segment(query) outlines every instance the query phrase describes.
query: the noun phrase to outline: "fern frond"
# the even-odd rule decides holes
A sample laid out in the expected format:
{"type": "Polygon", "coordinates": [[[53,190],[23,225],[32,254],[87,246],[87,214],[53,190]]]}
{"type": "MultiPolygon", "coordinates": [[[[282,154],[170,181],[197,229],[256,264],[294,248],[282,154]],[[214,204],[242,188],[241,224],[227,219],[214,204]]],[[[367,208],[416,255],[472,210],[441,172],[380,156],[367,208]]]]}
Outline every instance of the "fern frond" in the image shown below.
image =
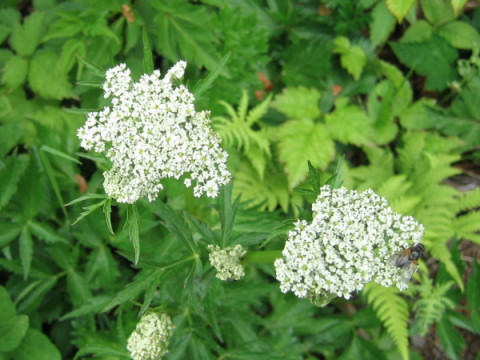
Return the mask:
{"type": "Polygon", "coordinates": [[[231,105],[223,101],[219,101],[225,108],[230,118],[220,116],[212,118],[212,125],[219,134],[227,146],[237,146],[238,149],[242,149],[246,152],[250,151],[250,146],[256,146],[262,150],[263,154],[269,157],[271,156],[270,149],[270,142],[263,132],[251,128],[256,124],[266,112],[271,100],[271,96],[267,97],[264,101],[251,110],[247,116],[248,104],[248,97],[245,89],[236,112],[231,105]]]}
{"type": "Polygon", "coordinates": [[[409,358],[408,347],[408,326],[409,314],[407,302],[399,295],[399,291],[395,287],[386,288],[373,282],[365,286],[364,293],[366,294],[368,303],[372,306],[377,316],[383,324],[395,343],[401,355],[404,360],[409,358]]]}
{"type": "Polygon", "coordinates": [[[455,234],[459,239],[463,238],[480,244],[480,212],[472,212],[459,216],[453,220],[453,227],[455,234]]]}
{"type": "Polygon", "coordinates": [[[424,275],[420,284],[421,285],[413,285],[414,290],[418,290],[421,297],[414,305],[413,308],[416,312],[416,322],[414,326],[423,337],[426,333],[431,325],[439,321],[447,309],[453,309],[456,304],[445,295],[453,285],[453,282],[448,282],[434,287],[431,279],[424,275]]]}
{"type": "Polygon", "coordinates": [[[426,230],[425,241],[428,245],[427,248],[430,254],[437,259],[444,265],[446,270],[449,274],[455,281],[463,293],[464,286],[462,279],[458,269],[452,259],[451,253],[447,246],[447,242],[449,241],[451,237],[439,236],[432,239],[428,235],[426,230]]]}
{"type": "Polygon", "coordinates": [[[469,191],[458,196],[458,198],[455,204],[451,209],[457,213],[468,210],[473,209],[480,207],[480,188],[476,188],[476,189],[469,191]]]}

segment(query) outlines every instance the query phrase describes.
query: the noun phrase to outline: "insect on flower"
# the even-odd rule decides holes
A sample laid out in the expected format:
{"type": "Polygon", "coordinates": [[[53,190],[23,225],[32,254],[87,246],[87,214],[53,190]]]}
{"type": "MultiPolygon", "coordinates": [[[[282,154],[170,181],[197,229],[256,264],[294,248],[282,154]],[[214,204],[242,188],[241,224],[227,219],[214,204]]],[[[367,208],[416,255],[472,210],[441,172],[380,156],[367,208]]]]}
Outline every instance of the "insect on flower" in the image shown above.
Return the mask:
{"type": "Polygon", "coordinates": [[[401,268],[401,279],[407,283],[411,278],[416,270],[418,266],[418,260],[422,255],[425,250],[424,244],[418,243],[413,246],[393,255],[388,259],[388,263],[393,266],[401,268]]]}

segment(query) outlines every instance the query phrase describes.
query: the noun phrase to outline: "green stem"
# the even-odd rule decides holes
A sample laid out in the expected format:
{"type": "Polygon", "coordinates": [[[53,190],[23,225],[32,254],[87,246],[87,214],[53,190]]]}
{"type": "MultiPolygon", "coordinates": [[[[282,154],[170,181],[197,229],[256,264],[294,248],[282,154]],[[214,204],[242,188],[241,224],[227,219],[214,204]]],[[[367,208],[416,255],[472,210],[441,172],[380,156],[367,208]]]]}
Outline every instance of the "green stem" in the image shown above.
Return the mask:
{"type": "Polygon", "coordinates": [[[282,250],[269,250],[267,251],[254,251],[248,252],[244,259],[243,258],[243,263],[273,263],[276,259],[281,257],[282,255],[282,250]]]}

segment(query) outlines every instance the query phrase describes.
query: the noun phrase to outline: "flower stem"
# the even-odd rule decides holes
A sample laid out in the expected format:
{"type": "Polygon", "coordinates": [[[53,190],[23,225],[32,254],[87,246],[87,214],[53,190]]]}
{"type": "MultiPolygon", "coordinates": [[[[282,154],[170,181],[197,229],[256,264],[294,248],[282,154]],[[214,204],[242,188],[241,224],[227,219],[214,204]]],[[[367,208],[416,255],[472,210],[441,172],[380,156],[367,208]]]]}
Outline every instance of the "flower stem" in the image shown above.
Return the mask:
{"type": "Polygon", "coordinates": [[[273,263],[276,259],[281,257],[282,255],[282,250],[270,250],[266,251],[249,251],[243,260],[243,263],[273,263]]]}

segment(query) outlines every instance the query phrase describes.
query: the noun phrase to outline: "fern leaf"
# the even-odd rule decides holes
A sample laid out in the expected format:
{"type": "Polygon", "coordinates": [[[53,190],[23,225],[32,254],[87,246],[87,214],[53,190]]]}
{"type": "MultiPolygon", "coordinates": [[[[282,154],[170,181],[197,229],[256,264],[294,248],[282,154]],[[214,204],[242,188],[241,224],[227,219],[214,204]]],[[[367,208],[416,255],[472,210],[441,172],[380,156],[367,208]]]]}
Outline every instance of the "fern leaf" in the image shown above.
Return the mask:
{"type": "Polygon", "coordinates": [[[279,159],[285,163],[285,168],[288,174],[290,187],[296,187],[306,176],[308,172],[307,162],[309,161],[316,167],[324,170],[333,159],[335,150],[333,141],[325,125],[306,119],[294,120],[289,121],[280,127],[278,133],[279,159]]]}
{"type": "Polygon", "coordinates": [[[238,111],[237,109],[238,115],[238,119],[245,119],[248,109],[248,98],[247,91],[244,89],[242,89],[242,96],[240,102],[238,106],[238,111]]]}
{"type": "Polygon", "coordinates": [[[458,196],[458,200],[452,208],[452,210],[456,213],[480,207],[480,188],[476,188],[476,189],[469,191],[458,196]]]}
{"type": "Polygon", "coordinates": [[[264,180],[260,180],[253,167],[248,162],[242,162],[239,167],[235,179],[233,191],[233,198],[242,193],[242,201],[249,201],[250,206],[260,205],[261,210],[267,209],[271,212],[280,205],[284,212],[288,211],[289,195],[288,184],[284,175],[277,169],[273,168],[269,168],[265,175],[264,180]]]}
{"type": "Polygon", "coordinates": [[[409,358],[408,347],[408,326],[409,314],[407,302],[399,295],[399,291],[395,288],[392,287],[388,288],[383,287],[375,283],[371,283],[365,286],[364,293],[366,294],[368,303],[372,306],[375,311],[377,316],[384,325],[387,331],[395,343],[401,355],[404,360],[409,358]]]}
{"type": "Polygon", "coordinates": [[[455,234],[459,239],[462,238],[478,243],[479,243],[480,235],[478,232],[480,232],[480,212],[472,212],[459,216],[453,220],[453,227],[455,234]]]}
{"type": "Polygon", "coordinates": [[[246,121],[249,126],[251,126],[259,121],[266,113],[267,112],[271,102],[272,96],[272,94],[269,94],[266,99],[252,109],[250,111],[246,117],[246,121]]]}
{"type": "Polygon", "coordinates": [[[428,236],[426,231],[425,242],[429,243],[428,249],[431,255],[437,259],[444,265],[446,270],[449,274],[454,280],[457,284],[463,293],[464,287],[463,282],[460,274],[455,264],[452,259],[451,253],[447,246],[447,242],[450,238],[445,236],[441,237],[436,237],[433,242],[428,236]]]}
{"type": "Polygon", "coordinates": [[[453,309],[455,306],[454,302],[446,296],[453,284],[453,282],[447,282],[434,287],[431,279],[424,275],[420,284],[421,285],[413,285],[414,289],[417,288],[422,298],[415,302],[413,308],[416,312],[416,321],[414,326],[423,337],[427,332],[429,327],[434,323],[439,321],[447,309],[453,309]]]}

